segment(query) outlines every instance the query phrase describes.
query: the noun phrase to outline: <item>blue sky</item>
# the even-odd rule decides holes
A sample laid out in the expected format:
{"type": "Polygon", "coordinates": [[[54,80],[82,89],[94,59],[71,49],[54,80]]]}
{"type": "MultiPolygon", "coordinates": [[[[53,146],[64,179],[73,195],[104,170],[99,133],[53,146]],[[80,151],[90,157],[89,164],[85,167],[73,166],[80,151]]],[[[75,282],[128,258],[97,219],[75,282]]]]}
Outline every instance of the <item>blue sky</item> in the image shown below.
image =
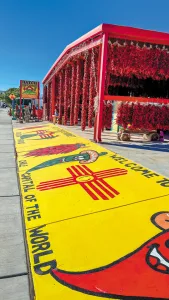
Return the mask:
{"type": "Polygon", "coordinates": [[[169,32],[169,0],[103,0],[86,0],[82,1],[70,0],[50,0],[46,1],[32,0],[27,1],[9,0],[0,0],[0,90],[5,90],[10,87],[18,87],[20,79],[37,80],[41,81],[55,60],[65,47],[68,44],[95,27],[102,23],[106,23],[132,26],[161,31],[169,32]]]}

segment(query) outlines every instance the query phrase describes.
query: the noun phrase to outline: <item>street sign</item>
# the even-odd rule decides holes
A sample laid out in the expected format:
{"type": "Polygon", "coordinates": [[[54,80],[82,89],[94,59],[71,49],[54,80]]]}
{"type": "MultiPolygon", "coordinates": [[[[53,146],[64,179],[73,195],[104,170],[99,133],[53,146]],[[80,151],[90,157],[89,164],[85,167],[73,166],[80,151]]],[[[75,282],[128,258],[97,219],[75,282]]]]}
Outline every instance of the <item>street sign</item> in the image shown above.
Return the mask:
{"type": "Polygon", "coordinates": [[[13,100],[17,97],[13,94],[10,94],[9,97],[12,101],[13,100]]]}

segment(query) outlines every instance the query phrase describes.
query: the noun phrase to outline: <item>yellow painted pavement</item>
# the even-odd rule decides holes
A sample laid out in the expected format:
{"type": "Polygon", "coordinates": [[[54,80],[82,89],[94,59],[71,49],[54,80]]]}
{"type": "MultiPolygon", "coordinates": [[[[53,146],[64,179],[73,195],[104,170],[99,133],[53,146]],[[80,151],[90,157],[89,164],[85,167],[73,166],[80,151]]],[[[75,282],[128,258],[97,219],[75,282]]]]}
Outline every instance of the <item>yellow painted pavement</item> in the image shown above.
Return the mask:
{"type": "Polygon", "coordinates": [[[89,300],[103,298],[122,299],[126,297],[138,299],[169,299],[168,287],[169,279],[169,221],[169,180],[160,175],[78,136],[50,124],[43,127],[19,129],[14,129],[17,156],[17,160],[23,204],[27,240],[36,299],[41,300],[56,299],[89,300]]]}

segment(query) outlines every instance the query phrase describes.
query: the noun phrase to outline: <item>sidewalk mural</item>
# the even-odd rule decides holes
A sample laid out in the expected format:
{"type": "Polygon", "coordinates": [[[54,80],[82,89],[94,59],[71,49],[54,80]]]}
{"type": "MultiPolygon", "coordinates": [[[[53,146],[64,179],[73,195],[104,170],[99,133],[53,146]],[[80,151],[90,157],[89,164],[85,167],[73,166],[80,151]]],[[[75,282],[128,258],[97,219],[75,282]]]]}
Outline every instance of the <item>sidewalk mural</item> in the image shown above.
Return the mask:
{"type": "Polygon", "coordinates": [[[27,131],[28,129],[28,131],[33,129],[37,129],[41,128],[39,129],[46,127],[48,127],[48,125],[38,125],[40,126],[35,126],[20,128],[19,130],[23,131],[27,131]]]}
{"type": "Polygon", "coordinates": [[[72,161],[77,161],[81,164],[87,164],[95,162],[100,156],[103,156],[107,154],[107,152],[103,152],[99,153],[93,150],[87,150],[83,151],[78,154],[71,155],[57,158],[50,160],[44,162],[26,171],[28,172],[28,173],[45,168],[53,166],[60,164],[74,162],[72,161]]]}
{"type": "Polygon", "coordinates": [[[42,156],[46,156],[56,154],[54,155],[59,154],[72,152],[80,148],[82,148],[86,146],[87,145],[83,144],[78,143],[76,144],[65,144],[54,146],[48,147],[37,149],[30,151],[26,154],[25,153],[25,157],[29,157],[33,156],[35,157],[42,156]]]}
{"type": "Polygon", "coordinates": [[[51,269],[51,275],[60,283],[68,287],[80,292],[96,296],[99,296],[109,298],[122,298],[132,299],[133,297],[136,299],[169,299],[169,288],[168,290],[169,276],[169,211],[167,212],[159,212],[152,216],[152,222],[163,231],[162,232],[148,241],[139,248],[134,250],[133,252],[106,266],[102,266],[96,269],[82,272],[68,272],[64,270],[55,269],[51,269]]]}
{"type": "Polygon", "coordinates": [[[82,187],[93,200],[99,200],[100,197],[103,200],[110,200],[108,199],[113,198],[118,195],[119,195],[119,192],[110,185],[103,179],[111,177],[125,175],[127,174],[127,170],[123,169],[113,169],[103,170],[98,172],[94,172],[90,170],[87,166],[83,165],[81,166],[71,166],[70,168],[66,168],[71,175],[71,177],[55,180],[45,182],[41,182],[37,187],[37,189],[41,191],[70,186],[78,184],[82,187]]]}
{"type": "MultiPolygon", "coordinates": [[[[21,129],[15,130],[15,137],[17,153],[18,171],[20,182],[30,263],[35,294],[35,300],[59,299],[92,300],[109,298],[114,299],[156,300],[169,299],[168,279],[169,272],[169,179],[162,176],[119,155],[74,135],[52,125],[48,125],[48,131],[60,136],[50,140],[39,137],[42,142],[35,144],[31,142],[36,136],[24,138],[26,142],[21,151],[17,148],[19,141],[17,136],[21,133],[21,129]]],[[[43,133],[37,127],[32,130],[24,131],[22,136],[43,133]]]]}
{"type": "Polygon", "coordinates": [[[57,137],[60,136],[55,134],[57,133],[53,131],[43,130],[39,130],[37,131],[33,131],[33,133],[31,134],[22,134],[24,135],[19,134],[18,136],[19,136],[21,140],[20,143],[23,142],[24,144],[24,140],[27,139],[31,139],[37,137],[38,137],[38,139],[34,139],[32,140],[47,139],[52,139],[57,137]]]}
{"type": "Polygon", "coordinates": [[[14,129],[14,134],[16,145],[17,150],[21,149],[21,147],[26,145],[26,146],[30,147],[30,145],[34,145],[39,146],[37,145],[42,145],[42,141],[46,141],[46,143],[44,143],[44,146],[54,146],[58,144],[57,139],[59,138],[58,137],[62,139],[62,143],[66,143],[68,137],[72,139],[72,143],[77,143],[79,139],[77,136],[69,132],[64,130],[61,128],[54,126],[50,125],[46,125],[27,127],[26,128],[14,129]],[[49,145],[48,141],[51,141],[49,145]]]}

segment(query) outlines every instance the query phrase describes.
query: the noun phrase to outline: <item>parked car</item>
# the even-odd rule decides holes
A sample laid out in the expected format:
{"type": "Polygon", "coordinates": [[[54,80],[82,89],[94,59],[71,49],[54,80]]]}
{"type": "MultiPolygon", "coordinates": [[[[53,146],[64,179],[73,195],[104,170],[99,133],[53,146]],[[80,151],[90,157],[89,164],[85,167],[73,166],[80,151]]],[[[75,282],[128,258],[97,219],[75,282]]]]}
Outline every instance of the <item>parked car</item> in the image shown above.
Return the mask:
{"type": "Polygon", "coordinates": [[[3,103],[2,106],[2,108],[5,108],[9,106],[5,103],[3,103]]]}

